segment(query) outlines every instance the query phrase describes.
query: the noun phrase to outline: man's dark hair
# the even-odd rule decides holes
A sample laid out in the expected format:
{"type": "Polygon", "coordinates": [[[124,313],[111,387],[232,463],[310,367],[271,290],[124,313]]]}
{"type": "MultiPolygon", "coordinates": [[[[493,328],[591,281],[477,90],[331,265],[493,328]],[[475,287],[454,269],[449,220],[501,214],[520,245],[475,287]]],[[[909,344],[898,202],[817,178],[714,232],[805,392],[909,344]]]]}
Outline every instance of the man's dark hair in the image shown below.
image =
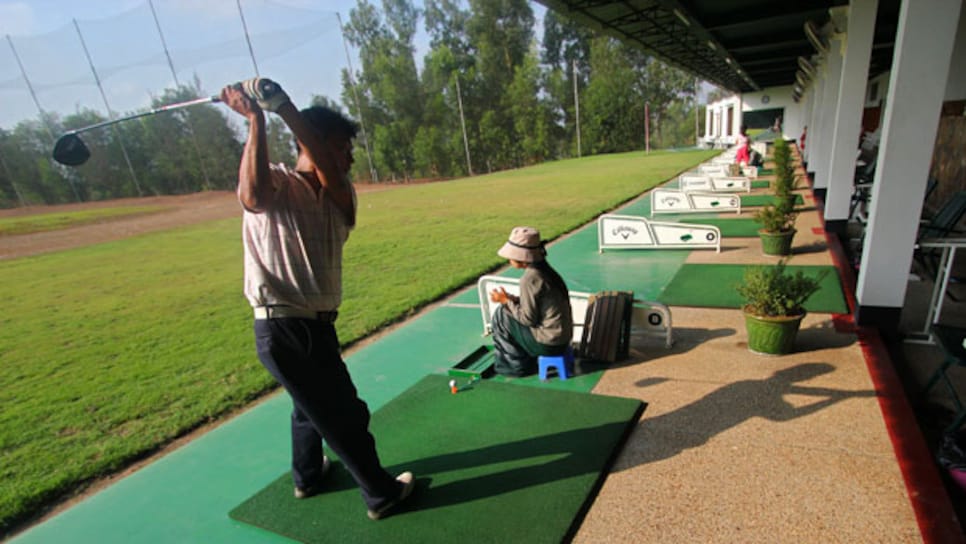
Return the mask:
{"type": "Polygon", "coordinates": [[[317,130],[323,139],[334,134],[344,135],[350,140],[355,137],[358,131],[358,125],[353,121],[344,116],[342,113],[324,106],[312,106],[301,110],[301,114],[306,121],[317,130]]]}

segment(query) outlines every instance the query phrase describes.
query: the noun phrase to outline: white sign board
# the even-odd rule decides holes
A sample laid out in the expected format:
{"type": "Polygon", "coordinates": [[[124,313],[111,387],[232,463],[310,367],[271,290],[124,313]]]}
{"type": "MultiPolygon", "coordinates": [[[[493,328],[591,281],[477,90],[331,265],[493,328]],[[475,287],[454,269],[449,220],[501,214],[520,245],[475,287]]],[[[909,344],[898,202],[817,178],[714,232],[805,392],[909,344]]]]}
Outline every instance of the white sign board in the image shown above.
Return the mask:
{"type": "Polygon", "coordinates": [[[724,193],[685,191],[661,188],[656,188],[651,191],[651,214],[665,213],[722,212],[729,212],[733,211],[740,214],[741,199],[738,195],[724,193]]]}
{"type": "Polygon", "coordinates": [[[713,248],[720,253],[720,228],[710,225],[702,225],[672,222],[658,222],[649,220],[643,217],[636,216],[605,214],[598,218],[598,242],[599,252],[609,249],[694,249],[713,248]]]}
{"type": "Polygon", "coordinates": [[[727,177],[711,177],[712,186],[711,190],[715,192],[733,192],[738,191],[751,192],[751,183],[748,177],[727,177]]]}
{"type": "Polygon", "coordinates": [[[695,191],[730,192],[740,191],[751,192],[751,183],[749,178],[745,177],[735,177],[704,175],[684,174],[679,177],[679,187],[682,191],[691,192],[695,191]]]}

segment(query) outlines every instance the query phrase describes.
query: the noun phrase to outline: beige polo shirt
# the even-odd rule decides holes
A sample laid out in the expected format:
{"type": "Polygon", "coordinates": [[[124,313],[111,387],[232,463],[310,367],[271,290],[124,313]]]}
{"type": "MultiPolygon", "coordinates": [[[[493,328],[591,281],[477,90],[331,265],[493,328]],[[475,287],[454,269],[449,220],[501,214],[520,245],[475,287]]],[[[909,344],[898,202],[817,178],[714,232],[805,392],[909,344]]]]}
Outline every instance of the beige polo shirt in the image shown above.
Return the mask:
{"type": "MultiPolygon", "coordinates": [[[[270,208],[261,213],[243,212],[244,278],[244,293],[252,306],[283,305],[313,311],[334,311],[338,309],[342,296],[342,250],[352,228],[346,224],[344,213],[327,196],[324,189],[318,190],[300,174],[284,165],[270,165],[271,181],[275,189],[275,195],[270,208]]],[[[349,183],[354,208],[356,204],[355,190],[349,183]]]]}

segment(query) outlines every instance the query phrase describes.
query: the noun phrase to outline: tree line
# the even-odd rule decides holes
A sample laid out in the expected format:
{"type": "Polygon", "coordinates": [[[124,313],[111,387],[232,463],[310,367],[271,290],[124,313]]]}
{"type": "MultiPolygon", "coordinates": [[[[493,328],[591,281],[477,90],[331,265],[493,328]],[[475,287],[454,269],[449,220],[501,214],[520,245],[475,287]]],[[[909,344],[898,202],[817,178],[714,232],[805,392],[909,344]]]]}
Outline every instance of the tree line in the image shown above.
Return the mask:
{"type": "MultiPolygon", "coordinates": [[[[394,182],[420,178],[447,178],[491,172],[564,158],[641,149],[694,145],[696,134],[696,106],[696,78],[606,36],[598,35],[549,9],[544,16],[542,38],[536,39],[534,13],[527,0],[425,0],[420,9],[410,0],[382,0],[381,6],[359,0],[343,27],[345,39],[357,50],[361,64],[356,71],[343,70],[341,105],[328,97],[314,96],[311,102],[341,109],[361,124],[353,175],[357,181],[394,182]],[[420,23],[429,37],[429,49],[418,67],[414,42],[420,23]]],[[[49,157],[56,135],[107,120],[89,108],[63,117],[53,112],[17,124],[11,131],[0,128],[0,208],[234,188],[243,135],[232,116],[218,107],[204,104],[81,133],[92,154],[82,167],[63,167],[49,157]]],[[[295,153],[289,132],[277,117],[269,116],[269,143],[273,160],[292,163],[295,153]]],[[[197,79],[191,84],[168,90],[153,100],[152,108],[205,96],[197,79]]]]}

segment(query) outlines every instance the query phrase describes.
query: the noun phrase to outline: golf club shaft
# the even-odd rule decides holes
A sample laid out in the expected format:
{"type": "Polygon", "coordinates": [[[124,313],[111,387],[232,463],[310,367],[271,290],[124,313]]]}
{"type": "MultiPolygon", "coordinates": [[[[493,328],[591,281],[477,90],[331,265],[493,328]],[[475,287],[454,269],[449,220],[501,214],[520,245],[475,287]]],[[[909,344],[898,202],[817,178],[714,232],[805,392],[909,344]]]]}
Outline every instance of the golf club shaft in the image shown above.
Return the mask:
{"type": "Polygon", "coordinates": [[[173,104],[166,105],[143,112],[127,116],[121,118],[113,119],[69,131],[67,134],[76,134],[117,123],[135,119],[168,111],[187,107],[200,104],[221,102],[219,96],[210,96],[173,104]]]}

